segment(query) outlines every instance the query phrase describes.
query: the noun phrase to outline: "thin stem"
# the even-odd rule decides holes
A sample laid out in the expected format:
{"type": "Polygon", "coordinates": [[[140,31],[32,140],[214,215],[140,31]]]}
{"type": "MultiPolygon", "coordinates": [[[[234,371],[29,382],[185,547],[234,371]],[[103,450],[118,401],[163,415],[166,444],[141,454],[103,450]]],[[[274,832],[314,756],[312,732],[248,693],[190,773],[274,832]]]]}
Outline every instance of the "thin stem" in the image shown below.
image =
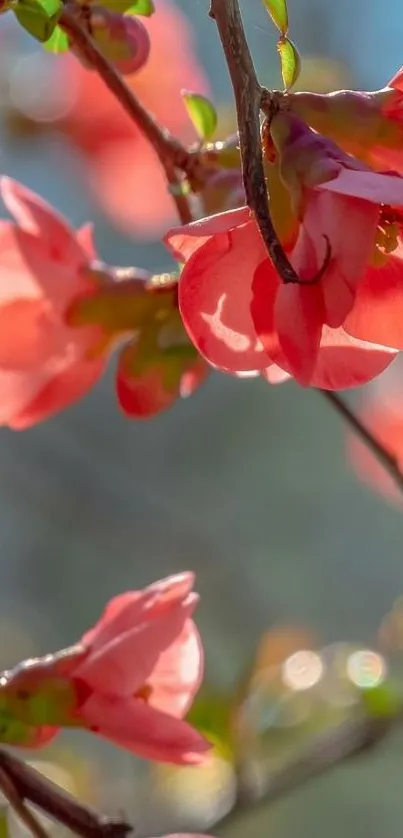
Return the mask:
{"type": "Polygon", "coordinates": [[[6,798],[10,806],[17,815],[20,820],[28,829],[34,838],[49,838],[47,832],[31,811],[27,806],[7,773],[2,769],[0,769],[0,788],[3,794],[6,798]]]}
{"type": "Polygon", "coordinates": [[[226,59],[234,92],[238,124],[244,186],[248,205],[254,213],[260,232],[274,266],[284,283],[300,283],[299,278],[288,259],[279,240],[271,219],[264,172],[260,131],[260,111],[263,91],[258,81],[253,62],[244,31],[238,0],[211,0],[210,16],[215,20],[226,59]]]}
{"type": "Polygon", "coordinates": [[[133,121],[138,126],[155,150],[164,169],[181,223],[187,223],[193,219],[188,200],[181,190],[181,181],[177,171],[183,172],[192,183],[204,180],[205,168],[199,153],[188,150],[164,128],[157,121],[153,115],[142,105],[133,92],[125,83],[120,75],[103,55],[90,35],[80,22],[80,8],[71,1],[65,5],[59,21],[60,25],[83,56],[96,72],[133,121]]]}
{"type": "MultiPolygon", "coordinates": [[[[0,787],[14,809],[21,805],[17,798],[23,803],[28,800],[52,818],[68,828],[82,838],[126,838],[132,830],[132,826],[121,819],[111,819],[99,814],[89,807],[80,803],[68,793],[7,751],[0,749],[0,787]],[[8,780],[8,794],[5,785],[8,780]],[[13,799],[9,795],[14,795],[13,799]]],[[[45,833],[37,830],[34,838],[45,838],[45,833]]],[[[26,815],[24,811],[25,824],[33,831],[33,827],[27,823],[26,815]]],[[[22,809],[18,813],[22,818],[22,809]]],[[[37,826],[42,829],[40,825],[36,822],[37,826]]]]}
{"type": "Polygon", "coordinates": [[[403,491],[403,474],[396,456],[392,453],[373,435],[371,431],[359,418],[342,398],[341,396],[334,392],[325,390],[317,390],[325,398],[366,445],[394,480],[400,491],[403,491]]]}
{"type": "Polygon", "coordinates": [[[400,724],[402,720],[400,712],[395,718],[386,719],[372,718],[359,711],[355,715],[333,728],[320,734],[300,752],[293,756],[277,771],[267,776],[265,786],[258,798],[252,793],[242,792],[242,777],[241,788],[235,807],[216,824],[212,830],[217,837],[227,834],[228,827],[232,824],[236,825],[238,831],[243,830],[248,834],[249,813],[258,807],[263,808],[273,803],[318,777],[355,757],[359,756],[381,743],[389,733],[394,724],[400,724]]]}

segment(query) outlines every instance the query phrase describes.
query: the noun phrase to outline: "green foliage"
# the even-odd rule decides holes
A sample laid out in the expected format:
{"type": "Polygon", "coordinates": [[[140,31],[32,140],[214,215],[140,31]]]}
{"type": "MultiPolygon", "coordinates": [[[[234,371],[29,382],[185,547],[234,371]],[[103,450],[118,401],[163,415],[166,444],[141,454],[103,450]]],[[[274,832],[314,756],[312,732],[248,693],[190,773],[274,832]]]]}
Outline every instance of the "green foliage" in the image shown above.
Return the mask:
{"type": "Polygon", "coordinates": [[[9,838],[9,832],[7,812],[7,807],[1,807],[0,812],[0,838],[9,838]]]}
{"type": "Polygon", "coordinates": [[[186,719],[209,740],[216,748],[218,753],[227,760],[232,761],[233,753],[233,745],[231,727],[231,719],[233,700],[230,696],[211,692],[207,689],[196,698],[186,719]]]}
{"type": "Polygon", "coordinates": [[[363,689],[361,692],[362,702],[368,714],[374,718],[392,719],[401,713],[403,704],[403,695],[402,688],[399,689],[390,679],[386,679],[385,681],[378,685],[371,688],[363,689]]]}
{"type": "Polygon", "coordinates": [[[22,27],[37,40],[43,43],[47,42],[51,37],[56,26],[62,10],[62,3],[58,0],[20,0],[14,9],[15,16],[22,27]]]}
{"type": "Polygon", "coordinates": [[[283,36],[287,35],[289,25],[287,5],[286,0],[263,0],[263,3],[274,23],[280,31],[283,36]]]}
{"type": "Polygon", "coordinates": [[[104,5],[114,11],[124,12],[129,15],[136,15],[148,17],[154,13],[155,9],[153,0],[135,0],[134,4],[131,1],[128,5],[124,0],[108,0],[104,5]],[[125,9],[120,8],[125,4],[125,9]]]}
{"type": "Polygon", "coordinates": [[[45,50],[54,54],[62,53],[68,51],[69,47],[69,42],[68,37],[64,31],[59,27],[61,26],[56,25],[50,38],[43,45],[45,50]]]}
{"type": "Polygon", "coordinates": [[[301,68],[301,60],[297,48],[289,38],[284,37],[279,39],[277,47],[280,57],[282,77],[285,89],[288,90],[294,85],[298,78],[301,68]]]}
{"type": "Polygon", "coordinates": [[[217,127],[217,114],[215,109],[211,102],[205,97],[199,94],[183,90],[182,95],[188,114],[201,140],[205,142],[211,139],[217,127]]]}

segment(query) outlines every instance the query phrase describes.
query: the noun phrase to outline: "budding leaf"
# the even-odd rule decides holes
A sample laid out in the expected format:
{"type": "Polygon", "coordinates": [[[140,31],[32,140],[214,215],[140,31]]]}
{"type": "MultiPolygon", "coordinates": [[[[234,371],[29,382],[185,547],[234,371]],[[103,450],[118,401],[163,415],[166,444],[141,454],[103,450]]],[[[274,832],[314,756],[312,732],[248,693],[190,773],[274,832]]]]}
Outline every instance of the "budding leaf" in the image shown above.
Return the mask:
{"type": "Polygon", "coordinates": [[[201,140],[207,141],[211,138],[215,131],[217,126],[217,114],[215,108],[207,98],[202,95],[183,90],[182,95],[189,116],[201,140]]]}
{"type": "Polygon", "coordinates": [[[289,25],[287,5],[286,0],[263,0],[263,3],[274,23],[280,31],[283,36],[287,35],[289,25]]]}
{"type": "Polygon", "coordinates": [[[23,28],[37,40],[43,43],[49,40],[55,28],[62,9],[62,3],[58,0],[19,0],[18,4],[15,8],[14,11],[18,21],[23,28]]]}
{"type": "Polygon", "coordinates": [[[119,11],[129,15],[136,15],[148,17],[152,15],[155,11],[153,0],[136,0],[134,2],[125,3],[125,0],[108,0],[105,4],[107,8],[113,9],[113,11],[119,11]],[[123,4],[126,8],[122,8],[123,4]]]}
{"type": "Polygon", "coordinates": [[[43,45],[45,50],[54,54],[62,53],[68,51],[70,46],[67,34],[58,26],[56,26],[50,38],[43,45]]]}
{"type": "Polygon", "coordinates": [[[279,39],[277,46],[278,52],[280,56],[281,70],[284,86],[286,90],[289,90],[296,82],[300,73],[301,67],[301,62],[299,54],[295,45],[288,38],[284,37],[279,39]]]}

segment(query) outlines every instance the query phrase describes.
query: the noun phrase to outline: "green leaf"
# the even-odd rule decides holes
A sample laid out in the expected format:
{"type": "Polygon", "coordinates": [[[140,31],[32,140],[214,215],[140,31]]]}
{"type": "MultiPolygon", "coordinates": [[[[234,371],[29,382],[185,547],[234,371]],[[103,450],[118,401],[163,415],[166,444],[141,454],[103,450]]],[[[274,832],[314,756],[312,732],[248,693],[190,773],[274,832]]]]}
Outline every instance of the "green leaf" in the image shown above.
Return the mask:
{"type": "Polygon", "coordinates": [[[50,38],[43,45],[45,50],[52,53],[56,54],[65,52],[69,50],[69,42],[68,37],[64,31],[58,26],[56,26],[50,38]]]}
{"type": "Polygon", "coordinates": [[[233,738],[231,726],[232,696],[211,692],[205,687],[203,693],[197,697],[186,718],[196,729],[207,737],[217,749],[221,756],[232,762],[233,754],[233,738]]]}
{"type": "Polygon", "coordinates": [[[16,18],[22,27],[37,40],[43,43],[49,40],[53,33],[61,13],[62,7],[61,0],[20,0],[14,10],[16,18]]]}
{"type": "Polygon", "coordinates": [[[7,816],[8,812],[6,806],[2,806],[0,809],[0,838],[9,838],[8,818],[7,816]]]}
{"type": "Polygon", "coordinates": [[[155,8],[153,0],[135,0],[134,4],[132,0],[128,3],[123,0],[108,0],[104,4],[106,7],[116,11],[124,11],[125,14],[130,15],[136,15],[148,17],[155,13],[155,8]],[[125,9],[122,10],[121,6],[125,3],[125,9]]]}
{"type": "Polygon", "coordinates": [[[375,687],[361,690],[361,698],[368,715],[374,718],[393,718],[401,713],[403,701],[403,697],[395,684],[390,681],[385,681],[375,687]]]}
{"type": "Polygon", "coordinates": [[[289,25],[288,16],[287,4],[286,0],[262,0],[264,5],[277,28],[278,28],[283,36],[287,34],[289,25]]]}
{"type": "Polygon", "coordinates": [[[182,90],[182,95],[186,109],[193,124],[201,140],[207,141],[211,138],[215,131],[217,126],[217,114],[215,108],[207,98],[199,94],[184,90],[182,90]]]}
{"type": "Polygon", "coordinates": [[[280,56],[281,70],[284,86],[286,90],[289,90],[296,82],[300,73],[301,67],[301,62],[299,54],[296,47],[291,40],[285,37],[278,40],[277,49],[280,56]]]}

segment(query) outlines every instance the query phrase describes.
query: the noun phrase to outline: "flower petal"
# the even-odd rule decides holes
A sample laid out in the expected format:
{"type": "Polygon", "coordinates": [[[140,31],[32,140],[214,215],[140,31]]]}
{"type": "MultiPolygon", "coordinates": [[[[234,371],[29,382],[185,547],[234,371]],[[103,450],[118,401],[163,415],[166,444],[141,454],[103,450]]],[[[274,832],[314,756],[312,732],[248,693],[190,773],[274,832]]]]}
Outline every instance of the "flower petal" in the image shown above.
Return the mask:
{"type": "Polygon", "coordinates": [[[162,652],[153,670],[150,682],[152,689],[149,701],[150,706],[163,711],[181,719],[187,712],[201,684],[203,676],[204,662],[203,646],[197,629],[192,620],[187,620],[180,635],[175,642],[162,652]]]}
{"type": "Polygon", "coordinates": [[[197,594],[190,594],[184,599],[158,614],[145,615],[143,621],[136,623],[128,630],[114,637],[102,647],[98,644],[78,667],[75,674],[93,689],[112,695],[132,695],[146,683],[152,685],[153,671],[162,652],[178,642],[186,622],[193,612],[198,600],[197,594]]]}
{"type": "Polygon", "coordinates": [[[211,363],[221,369],[234,372],[264,369],[268,363],[267,355],[257,337],[250,311],[253,273],[261,260],[267,259],[264,246],[254,221],[238,228],[216,235],[190,258],[183,270],[179,284],[179,305],[184,324],[192,341],[200,353],[211,363]]]}
{"type": "Polygon", "coordinates": [[[48,250],[52,253],[52,257],[73,265],[79,265],[85,262],[85,255],[76,238],[75,233],[62,216],[52,207],[34,192],[13,179],[3,176],[0,181],[0,193],[7,208],[24,231],[41,238],[42,242],[46,243],[48,250]]]}
{"type": "Polygon", "coordinates": [[[333,329],[324,326],[316,364],[309,385],[323,389],[338,390],[352,388],[366,383],[376,377],[390,365],[396,356],[397,352],[387,347],[372,343],[351,338],[342,328],[333,329]]]}
{"type": "Polygon", "coordinates": [[[151,619],[152,615],[168,608],[175,607],[190,594],[194,585],[195,575],[190,571],[169,576],[150,585],[143,589],[126,592],[113,598],[109,601],[96,625],[84,634],[80,642],[86,645],[91,645],[95,649],[100,648],[118,635],[131,629],[146,618],[151,619]]]}
{"type": "Polygon", "coordinates": [[[135,342],[130,342],[122,350],[119,356],[116,381],[116,392],[119,404],[123,412],[129,417],[139,419],[147,419],[158,414],[167,409],[179,398],[180,378],[177,387],[167,389],[165,385],[165,367],[163,361],[156,360],[154,364],[147,365],[145,369],[135,374],[136,359],[138,347],[135,342]]]}
{"type": "Polygon", "coordinates": [[[353,307],[345,322],[344,326],[347,332],[359,339],[366,340],[400,349],[403,349],[403,245],[388,257],[386,264],[382,267],[368,267],[364,278],[359,286],[353,307]]]}
{"type": "Polygon", "coordinates": [[[88,260],[92,261],[98,258],[94,242],[94,225],[92,222],[88,222],[76,231],[76,239],[86,256],[88,260]]]}
{"type": "Polygon", "coordinates": [[[181,765],[200,764],[205,761],[205,757],[211,746],[199,733],[186,722],[154,709],[141,700],[123,701],[115,701],[101,695],[94,693],[82,708],[80,714],[91,731],[100,735],[119,746],[147,759],[181,765]]]}
{"type": "Polygon", "coordinates": [[[66,345],[66,337],[65,330],[49,304],[45,299],[20,299],[0,306],[0,367],[6,370],[23,371],[32,371],[44,365],[56,354],[63,355],[66,345]]]}
{"type": "Polygon", "coordinates": [[[401,67],[388,83],[388,87],[390,87],[398,90],[403,91],[403,67],[401,67]]]}
{"type": "Polygon", "coordinates": [[[337,178],[321,184],[316,187],[319,190],[338,193],[355,198],[361,198],[375,204],[386,204],[394,206],[403,206],[403,178],[398,175],[392,174],[384,174],[368,170],[360,171],[346,169],[342,168],[337,178]]]}
{"type": "Polygon", "coordinates": [[[379,207],[364,200],[336,194],[325,190],[318,192],[310,190],[307,194],[307,205],[298,240],[292,254],[292,262],[301,278],[312,276],[318,273],[324,262],[326,255],[326,240],[331,248],[330,262],[320,282],[320,290],[323,296],[325,311],[323,321],[333,328],[340,326],[353,305],[356,290],[373,251],[379,214],[379,207]],[[316,252],[316,263],[309,264],[304,241],[307,237],[311,240],[316,252]]]}
{"type": "Polygon", "coordinates": [[[186,225],[171,229],[164,237],[163,241],[171,252],[174,258],[180,261],[187,261],[193,253],[200,248],[211,238],[215,236],[232,230],[251,221],[251,215],[250,210],[246,207],[242,207],[236,209],[206,217],[186,225]]]}
{"type": "Polygon", "coordinates": [[[15,430],[22,430],[44,420],[66,408],[86,394],[102,375],[105,367],[104,359],[91,362],[85,362],[80,360],[70,365],[50,380],[31,401],[8,421],[9,426],[15,430]]]}
{"type": "Polygon", "coordinates": [[[323,298],[315,286],[305,287],[290,285],[284,285],[279,290],[276,300],[274,314],[278,335],[279,342],[283,350],[293,376],[302,384],[308,384],[314,370],[318,351],[324,318],[323,298]]]}

